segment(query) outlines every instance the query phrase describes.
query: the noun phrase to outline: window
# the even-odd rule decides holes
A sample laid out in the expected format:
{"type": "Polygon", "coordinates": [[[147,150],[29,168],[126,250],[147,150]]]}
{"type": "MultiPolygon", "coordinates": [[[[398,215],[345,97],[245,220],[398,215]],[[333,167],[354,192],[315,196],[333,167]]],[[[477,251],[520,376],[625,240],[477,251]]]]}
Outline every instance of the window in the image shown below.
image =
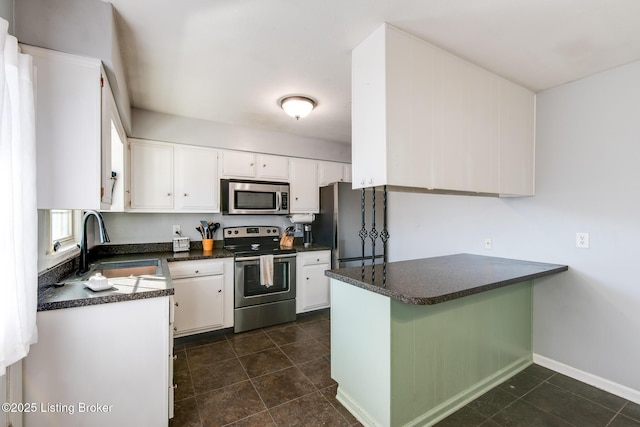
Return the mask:
{"type": "Polygon", "coordinates": [[[77,233],[78,213],[81,211],[67,210],[49,210],[50,224],[50,237],[49,242],[52,252],[58,252],[60,249],[71,246],[75,246],[76,242],[75,235],[77,233]]]}

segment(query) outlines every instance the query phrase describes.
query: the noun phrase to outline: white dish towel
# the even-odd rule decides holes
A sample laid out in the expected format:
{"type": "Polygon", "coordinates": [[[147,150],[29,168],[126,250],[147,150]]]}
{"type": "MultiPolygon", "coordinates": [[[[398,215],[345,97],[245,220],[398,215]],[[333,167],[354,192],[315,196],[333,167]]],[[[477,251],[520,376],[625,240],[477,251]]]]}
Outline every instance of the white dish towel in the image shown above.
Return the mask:
{"type": "Polygon", "coordinates": [[[262,286],[269,287],[273,286],[274,260],[274,256],[271,254],[266,255],[260,255],[260,282],[262,286]]]}

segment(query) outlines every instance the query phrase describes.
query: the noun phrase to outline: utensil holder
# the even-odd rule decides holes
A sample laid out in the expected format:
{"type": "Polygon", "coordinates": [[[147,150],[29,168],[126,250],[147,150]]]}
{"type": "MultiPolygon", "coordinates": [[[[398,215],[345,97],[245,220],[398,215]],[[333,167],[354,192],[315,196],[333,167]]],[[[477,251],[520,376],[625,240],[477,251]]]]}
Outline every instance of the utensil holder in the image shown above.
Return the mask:
{"type": "Polygon", "coordinates": [[[203,239],[202,241],[202,245],[203,251],[211,251],[213,250],[214,240],[212,239],[203,239]]]}

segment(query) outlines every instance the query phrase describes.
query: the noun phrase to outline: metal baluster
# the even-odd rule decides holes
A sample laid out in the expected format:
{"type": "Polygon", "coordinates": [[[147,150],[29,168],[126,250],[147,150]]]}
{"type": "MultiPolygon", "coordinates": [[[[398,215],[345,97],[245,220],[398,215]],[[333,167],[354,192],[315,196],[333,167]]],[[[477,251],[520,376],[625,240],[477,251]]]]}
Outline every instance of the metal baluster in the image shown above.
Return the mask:
{"type": "Polygon", "coordinates": [[[383,286],[386,285],[386,275],[387,253],[387,242],[390,237],[387,228],[387,189],[386,184],[383,188],[383,229],[380,236],[383,243],[383,286]]]}
{"type": "Polygon", "coordinates": [[[362,262],[361,267],[361,278],[364,282],[365,274],[365,240],[368,234],[365,225],[365,188],[361,188],[361,223],[362,227],[359,233],[359,236],[361,240],[361,258],[362,262]]]}
{"type": "Polygon", "coordinates": [[[375,187],[372,187],[372,227],[370,231],[369,230],[369,234],[371,241],[371,248],[372,254],[371,253],[372,266],[372,283],[376,282],[375,281],[375,248],[376,240],[378,237],[378,233],[376,229],[375,218],[376,206],[375,195],[376,197],[375,191],[375,187]]]}

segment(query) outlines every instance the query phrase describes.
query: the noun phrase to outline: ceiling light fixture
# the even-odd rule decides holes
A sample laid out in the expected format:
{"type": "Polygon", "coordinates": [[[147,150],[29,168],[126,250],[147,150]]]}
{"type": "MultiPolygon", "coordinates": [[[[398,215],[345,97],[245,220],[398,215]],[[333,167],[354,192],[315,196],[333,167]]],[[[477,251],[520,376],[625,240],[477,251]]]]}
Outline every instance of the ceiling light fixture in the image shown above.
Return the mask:
{"type": "Polygon", "coordinates": [[[308,97],[295,95],[297,96],[289,96],[283,97],[280,101],[280,106],[289,116],[293,117],[297,120],[302,117],[306,117],[316,106],[318,102],[308,97]]]}

